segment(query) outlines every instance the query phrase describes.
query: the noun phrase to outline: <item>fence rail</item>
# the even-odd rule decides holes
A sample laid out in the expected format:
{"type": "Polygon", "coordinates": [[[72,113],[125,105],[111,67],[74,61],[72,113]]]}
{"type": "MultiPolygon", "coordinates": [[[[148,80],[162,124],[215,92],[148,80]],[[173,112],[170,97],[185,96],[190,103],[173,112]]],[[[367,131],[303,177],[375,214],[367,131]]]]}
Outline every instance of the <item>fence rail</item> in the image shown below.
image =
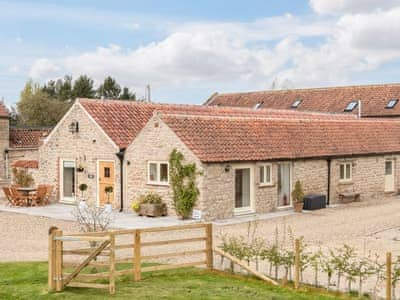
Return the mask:
{"type": "Polygon", "coordinates": [[[48,285],[50,291],[62,291],[66,286],[108,289],[110,294],[115,294],[115,277],[124,275],[133,274],[134,281],[140,281],[143,272],[148,272],[195,266],[205,266],[209,269],[213,269],[212,225],[202,223],[177,226],[124,230],[118,230],[102,232],[82,233],[63,235],[62,231],[55,227],[49,229],[49,256],[48,285]],[[180,231],[186,232],[194,229],[203,229],[203,234],[198,237],[167,239],[152,241],[142,241],[143,236],[156,233],[180,231]],[[162,259],[195,255],[204,255],[204,258],[193,261],[142,267],[142,263],[146,260],[162,259]],[[195,242],[203,244],[200,249],[184,250],[175,247],[180,250],[166,253],[159,249],[167,245],[182,245],[195,242]],[[86,248],[65,249],[64,244],[75,242],[90,242],[92,247],[86,248]],[[108,270],[89,274],[81,273],[88,266],[105,268],[108,270]],[[117,244],[116,239],[121,236],[133,235],[130,243],[117,244]],[[128,250],[132,249],[133,256],[120,257],[116,252],[120,250],[128,250]],[[82,262],[71,261],[64,261],[66,256],[70,257],[79,256],[86,256],[82,262]],[[143,255],[143,248],[157,249],[157,254],[143,255]],[[100,279],[108,279],[108,284],[101,284],[86,281],[100,279]],[[117,264],[131,264],[129,268],[121,270],[116,269],[117,264]],[[105,257],[107,261],[96,261],[98,257],[105,257]],[[69,268],[73,268],[69,273],[65,270],[69,268]]]}

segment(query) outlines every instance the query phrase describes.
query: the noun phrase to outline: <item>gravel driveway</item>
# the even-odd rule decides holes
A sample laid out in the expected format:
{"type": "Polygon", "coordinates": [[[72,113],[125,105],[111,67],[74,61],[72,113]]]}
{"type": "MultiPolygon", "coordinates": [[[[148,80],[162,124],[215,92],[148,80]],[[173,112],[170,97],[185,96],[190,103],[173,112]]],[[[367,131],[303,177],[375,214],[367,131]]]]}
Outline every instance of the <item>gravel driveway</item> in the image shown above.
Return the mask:
{"type": "MultiPolygon", "coordinates": [[[[321,244],[332,247],[341,246],[345,243],[356,247],[361,250],[365,247],[369,250],[383,254],[387,251],[392,251],[394,255],[400,255],[400,231],[400,197],[389,197],[373,203],[356,203],[344,206],[316,211],[309,213],[298,214],[266,220],[258,221],[257,236],[272,240],[276,229],[290,226],[296,236],[304,236],[306,241],[310,244],[321,244]]],[[[50,226],[57,226],[66,233],[77,232],[78,228],[73,222],[64,221],[15,213],[0,212],[0,230],[1,234],[0,245],[0,261],[30,261],[47,259],[47,231],[50,226]]],[[[233,225],[214,225],[214,243],[218,244],[220,234],[247,235],[247,225],[242,223],[233,225]]]]}

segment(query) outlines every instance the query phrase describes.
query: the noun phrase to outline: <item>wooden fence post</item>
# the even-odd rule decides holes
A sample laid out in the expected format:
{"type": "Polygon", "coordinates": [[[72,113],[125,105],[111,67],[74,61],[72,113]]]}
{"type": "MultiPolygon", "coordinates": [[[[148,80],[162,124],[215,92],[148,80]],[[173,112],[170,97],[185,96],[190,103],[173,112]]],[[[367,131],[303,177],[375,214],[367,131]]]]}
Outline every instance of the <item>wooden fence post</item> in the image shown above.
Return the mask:
{"type": "MultiPolygon", "coordinates": [[[[55,239],[55,269],[56,291],[58,292],[63,290],[63,274],[62,270],[63,266],[63,242],[60,240],[55,239]]],[[[62,237],[63,233],[61,230],[56,230],[54,233],[54,238],[58,238],[62,237]]]]}
{"type": "Polygon", "coordinates": [[[59,229],[58,228],[53,226],[49,228],[48,245],[48,289],[50,292],[54,291],[56,287],[55,274],[55,270],[56,250],[56,244],[54,239],[55,233],[55,231],[59,229]]]}
{"type": "Polygon", "coordinates": [[[115,236],[112,232],[110,235],[110,245],[109,247],[110,251],[110,255],[109,264],[110,262],[109,269],[109,291],[110,295],[114,295],[115,293],[115,236]]]}
{"type": "Polygon", "coordinates": [[[387,252],[386,257],[386,300],[391,300],[392,298],[392,263],[391,252],[387,252]]]}
{"type": "Polygon", "coordinates": [[[301,240],[297,239],[295,241],[295,260],[294,265],[295,263],[294,285],[295,289],[297,289],[299,288],[300,274],[300,241],[301,240]]]}
{"type": "Polygon", "coordinates": [[[212,270],[213,268],[213,241],[212,228],[212,224],[210,223],[208,224],[206,224],[206,248],[206,265],[209,270],[212,270]]]}
{"type": "Polygon", "coordinates": [[[139,229],[138,228],[135,232],[134,251],[134,280],[136,281],[140,281],[141,279],[141,230],[139,229]]]}

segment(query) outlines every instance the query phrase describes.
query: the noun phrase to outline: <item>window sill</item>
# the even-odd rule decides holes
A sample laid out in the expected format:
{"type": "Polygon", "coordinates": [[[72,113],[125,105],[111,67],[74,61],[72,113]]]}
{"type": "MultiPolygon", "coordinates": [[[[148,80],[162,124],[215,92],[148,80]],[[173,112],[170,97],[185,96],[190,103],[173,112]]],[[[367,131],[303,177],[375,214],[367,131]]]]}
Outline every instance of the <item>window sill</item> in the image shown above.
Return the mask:
{"type": "Polygon", "coordinates": [[[158,186],[168,187],[169,185],[169,183],[155,182],[147,182],[147,185],[158,186]]]}
{"type": "Polygon", "coordinates": [[[234,209],[234,216],[238,216],[245,215],[254,214],[255,212],[256,211],[252,208],[240,208],[238,209],[234,209]]]}
{"type": "Polygon", "coordinates": [[[351,185],[355,183],[351,180],[340,180],[339,183],[341,185],[351,185]]]}
{"type": "Polygon", "coordinates": [[[258,186],[260,188],[270,187],[274,187],[276,185],[273,183],[259,183],[258,186]]]}

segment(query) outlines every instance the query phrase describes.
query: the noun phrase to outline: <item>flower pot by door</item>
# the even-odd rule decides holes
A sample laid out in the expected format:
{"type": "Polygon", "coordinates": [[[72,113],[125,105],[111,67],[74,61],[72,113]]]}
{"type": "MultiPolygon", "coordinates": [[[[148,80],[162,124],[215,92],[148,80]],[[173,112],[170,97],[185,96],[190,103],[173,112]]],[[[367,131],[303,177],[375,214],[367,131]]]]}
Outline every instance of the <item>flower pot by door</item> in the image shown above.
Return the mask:
{"type": "Polygon", "coordinates": [[[294,211],[298,213],[301,213],[303,208],[304,204],[303,202],[296,202],[292,205],[294,206],[294,211]]]}

